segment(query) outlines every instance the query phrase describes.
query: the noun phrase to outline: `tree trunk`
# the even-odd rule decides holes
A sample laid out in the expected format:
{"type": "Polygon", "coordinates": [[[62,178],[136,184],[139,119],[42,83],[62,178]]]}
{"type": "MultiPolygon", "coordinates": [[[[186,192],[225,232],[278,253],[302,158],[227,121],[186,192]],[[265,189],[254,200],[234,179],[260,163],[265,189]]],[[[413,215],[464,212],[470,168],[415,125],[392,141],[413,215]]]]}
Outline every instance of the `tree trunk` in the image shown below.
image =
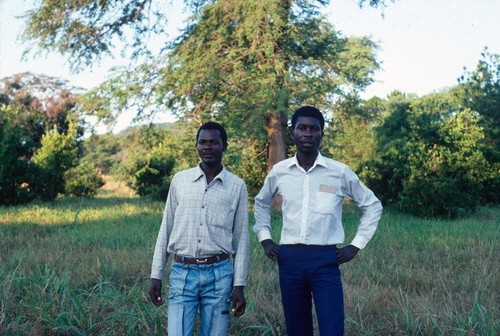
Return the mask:
{"type": "Polygon", "coordinates": [[[287,155],[286,141],[287,131],[287,118],[284,112],[277,112],[270,115],[267,124],[267,132],[269,141],[268,154],[268,158],[267,171],[269,172],[274,165],[275,164],[285,159],[287,155]]]}
{"type": "MultiPolygon", "coordinates": [[[[268,158],[267,171],[269,172],[274,165],[275,164],[287,158],[286,137],[288,135],[287,128],[287,118],[285,113],[281,112],[277,112],[272,114],[267,123],[267,130],[269,142],[268,153],[268,158]]],[[[276,210],[280,211],[282,204],[282,199],[280,195],[273,200],[272,207],[276,210]]]]}

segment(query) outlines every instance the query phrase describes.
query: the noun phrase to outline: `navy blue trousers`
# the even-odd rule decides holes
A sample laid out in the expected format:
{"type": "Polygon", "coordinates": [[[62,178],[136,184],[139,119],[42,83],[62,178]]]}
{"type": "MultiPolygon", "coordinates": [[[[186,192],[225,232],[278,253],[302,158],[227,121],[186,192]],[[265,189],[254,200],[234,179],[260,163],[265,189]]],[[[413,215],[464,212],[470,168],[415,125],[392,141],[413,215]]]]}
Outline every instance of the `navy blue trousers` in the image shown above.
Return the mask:
{"type": "Polygon", "coordinates": [[[341,273],[337,262],[335,246],[299,245],[281,245],[278,260],[281,292],[287,331],[287,336],[313,336],[312,304],[313,300],[321,336],[331,336],[344,335],[344,306],[341,273]]]}

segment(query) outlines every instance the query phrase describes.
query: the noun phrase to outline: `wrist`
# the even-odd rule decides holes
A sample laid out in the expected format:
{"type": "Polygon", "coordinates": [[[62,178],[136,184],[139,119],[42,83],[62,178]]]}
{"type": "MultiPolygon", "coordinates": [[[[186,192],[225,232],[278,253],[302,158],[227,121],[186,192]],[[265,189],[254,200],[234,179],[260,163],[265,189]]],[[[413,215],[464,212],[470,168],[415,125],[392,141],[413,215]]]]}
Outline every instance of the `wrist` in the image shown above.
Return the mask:
{"type": "Polygon", "coordinates": [[[273,242],[271,239],[264,239],[266,240],[262,240],[261,243],[261,244],[264,248],[274,243],[273,242]]]}
{"type": "Polygon", "coordinates": [[[239,292],[243,293],[244,289],[244,286],[234,286],[233,288],[233,292],[239,292]]]}

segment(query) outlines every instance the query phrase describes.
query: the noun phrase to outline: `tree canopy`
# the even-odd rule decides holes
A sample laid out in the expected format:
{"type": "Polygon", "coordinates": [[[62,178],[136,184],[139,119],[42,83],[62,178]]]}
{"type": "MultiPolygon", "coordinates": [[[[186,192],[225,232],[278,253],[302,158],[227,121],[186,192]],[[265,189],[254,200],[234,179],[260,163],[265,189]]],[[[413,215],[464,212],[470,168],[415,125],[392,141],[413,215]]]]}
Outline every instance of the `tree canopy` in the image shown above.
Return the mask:
{"type": "MultiPolygon", "coordinates": [[[[0,204],[16,204],[29,202],[37,197],[50,201],[55,199],[59,193],[66,193],[65,184],[70,178],[64,176],[66,171],[78,166],[78,156],[84,128],[84,120],[79,111],[78,90],[68,86],[66,81],[49,76],[25,73],[3,78],[0,84],[0,204]]],[[[101,185],[97,174],[94,170],[93,189],[101,185]]],[[[84,192],[88,195],[92,195],[92,190],[87,183],[84,192]]],[[[83,178],[83,174],[74,177],[83,178]]]]}
{"type": "MultiPolygon", "coordinates": [[[[200,1],[184,1],[185,8],[191,13],[180,36],[168,42],[156,56],[148,50],[148,39],[165,33],[166,23],[170,20],[168,8],[174,4],[151,0],[137,1],[51,1],[45,0],[27,14],[27,27],[24,36],[42,50],[55,50],[67,56],[76,71],[82,66],[90,66],[117,48],[139,61],[134,68],[117,70],[114,78],[89,94],[90,100],[98,104],[87,104],[103,117],[102,111],[134,109],[139,116],[169,110],[181,118],[196,124],[215,118],[226,124],[231,133],[242,135],[266,148],[268,167],[286,157],[287,118],[291,110],[305,103],[314,104],[328,112],[338,100],[366,87],[372,80],[372,75],[378,68],[375,43],[366,37],[348,38],[342,36],[318,9],[327,4],[327,0],[287,1],[277,0],[255,1],[238,0],[200,1]],[[240,127],[243,121],[246,127],[240,127]]],[[[371,0],[370,6],[384,5],[383,1],[371,0]]]]}

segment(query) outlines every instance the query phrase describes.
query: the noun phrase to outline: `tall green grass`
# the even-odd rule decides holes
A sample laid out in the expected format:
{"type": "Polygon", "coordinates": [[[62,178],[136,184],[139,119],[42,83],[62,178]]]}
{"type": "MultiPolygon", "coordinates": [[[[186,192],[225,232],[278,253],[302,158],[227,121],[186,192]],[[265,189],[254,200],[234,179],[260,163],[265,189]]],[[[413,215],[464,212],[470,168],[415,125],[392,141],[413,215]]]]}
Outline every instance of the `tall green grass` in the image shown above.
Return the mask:
{"type": "MultiPolygon", "coordinates": [[[[129,197],[131,192],[108,185],[94,200],[61,198],[52,203],[37,203],[20,207],[0,207],[0,335],[166,335],[166,306],[158,308],[149,303],[146,293],[149,283],[150,263],[163,209],[163,203],[129,197]]],[[[474,217],[451,221],[423,220],[404,215],[389,209],[385,211],[374,238],[352,262],[342,266],[346,308],[346,335],[496,335],[500,318],[500,310],[498,302],[500,257],[499,226],[500,208],[483,208],[474,217]]],[[[251,233],[251,261],[246,295],[248,304],[246,313],[242,318],[231,320],[230,335],[285,335],[276,265],[264,257],[255,235],[251,233]]],[[[344,217],[348,242],[353,237],[360,214],[355,208],[347,204],[344,217]]],[[[280,217],[274,216],[275,238],[279,235],[280,217]]]]}

